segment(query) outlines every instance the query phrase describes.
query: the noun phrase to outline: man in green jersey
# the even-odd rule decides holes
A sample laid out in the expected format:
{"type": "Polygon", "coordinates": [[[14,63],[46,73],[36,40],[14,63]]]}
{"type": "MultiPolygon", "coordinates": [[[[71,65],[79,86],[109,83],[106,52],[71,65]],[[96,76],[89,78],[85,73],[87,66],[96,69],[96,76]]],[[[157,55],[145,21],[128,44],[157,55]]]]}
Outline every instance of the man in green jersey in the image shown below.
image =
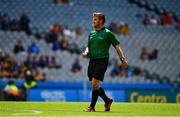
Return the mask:
{"type": "Polygon", "coordinates": [[[84,111],[90,112],[94,112],[95,110],[95,106],[99,95],[103,99],[105,103],[105,105],[104,103],[105,111],[110,111],[111,103],[112,105],[113,100],[107,97],[103,88],[101,87],[100,86],[100,82],[102,82],[104,78],[104,75],[106,71],[108,65],[109,53],[109,49],[111,45],[113,45],[120,59],[122,64],[121,65],[122,69],[125,69],[128,65],[128,64],[124,56],[122,49],[121,49],[119,41],[116,39],[114,34],[104,26],[105,20],[105,15],[102,13],[93,13],[92,25],[94,29],[94,31],[90,32],[88,39],[88,46],[82,55],[83,57],[87,57],[90,58],[88,69],[88,73],[89,81],[91,81],[92,93],[92,97],[90,106],[84,111]]]}

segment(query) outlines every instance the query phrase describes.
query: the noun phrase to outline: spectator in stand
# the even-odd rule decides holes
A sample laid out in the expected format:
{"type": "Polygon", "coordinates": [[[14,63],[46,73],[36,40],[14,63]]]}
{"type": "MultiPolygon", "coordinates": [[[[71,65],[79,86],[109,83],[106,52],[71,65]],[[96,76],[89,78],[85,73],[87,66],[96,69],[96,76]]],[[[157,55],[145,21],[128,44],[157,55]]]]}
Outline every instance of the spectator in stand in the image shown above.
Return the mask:
{"type": "Polygon", "coordinates": [[[36,69],[37,65],[38,67],[37,56],[32,56],[32,60],[30,64],[32,68],[32,69],[36,69]]]}
{"type": "Polygon", "coordinates": [[[114,61],[113,65],[113,69],[112,69],[110,74],[112,77],[116,77],[120,75],[120,66],[119,66],[117,61],[114,61]]]}
{"type": "Polygon", "coordinates": [[[20,26],[20,30],[24,31],[28,34],[31,34],[30,25],[29,27],[30,22],[30,18],[28,17],[27,13],[23,12],[20,18],[19,24],[20,26]]]}
{"type": "Polygon", "coordinates": [[[129,28],[127,24],[122,22],[121,23],[119,27],[119,34],[125,36],[129,34],[129,28]]]}
{"type": "Polygon", "coordinates": [[[10,30],[13,31],[19,31],[19,22],[18,22],[16,17],[14,17],[10,23],[10,30]]]}
{"type": "Polygon", "coordinates": [[[180,31],[180,19],[176,24],[176,29],[180,31]]]}
{"type": "Polygon", "coordinates": [[[161,17],[161,21],[162,25],[167,26],[171,26],[173,23],[173,19],[170,13],[169,12],[165,12],[161,17]]]}
{"type": "Polygon", "coordinates": [[[121,69],[120,70],[120,75],[119,73],[120,78],[124,78],[122,79],[127,78],[126,73],[126,71],[121,69]]]}
{"type": "Polygon", "coordinates": [[[64,27],[60,25],[59,24],[59,29],[58,34],[59,32],[60,36],[64,37],[65,36],[64,33],[64,27]]]}
{"type": "Polygon", "coordinates": [[[27,67],[30,67],[31,65],[32,69],[36,69],[37,65],[38,67],[38,63],[36,57],[37,56],[34,56],[30,54],[26,57],[28,58],[24,61],[24,65],[27,67]]]}
{"type": "Polygon", "coordinates": [[[32,56],[33,55],[29,54],[28,55],[25,61],[24,60],[24,65],[27,67],[31,64],[32,60],[32,56]]]}
{"type": "Polygon", "coordinates": [[[32,44],[28,46],[28,53],[31,54],[38,55],[40,53],[40,49],[39,48],[36,44],[36,42],[32,42],[32,44]]]}
{"type": "Polygon", "coordinates": [[[12,58],[7,54],[5,54],[3,62],[2,71],[1,70],[2,76],[10,78],[11,76],[12,78],[12,64],[13,66],[12,58]]]}
{"type": "Polygon", "coordinates": [[[59,29],[59,28],[58,24],[53,24],[55,25],[50,26],[50,32],[54,33],[58,33],[59,29]]]}
{"type": "Polygon", "coordinates": [[[125,71],[126,73],[126,77],[129,77],[127,78],[132,77],[134,76],[134,72],[132,68],[133,67],[129,67],[129,65],[125,71]]]}
{"type": "Polygon", "coordinates": [[[154,16],[153,14],[150,19],[150,24],[153,25],[157,25],[158,23],[158,21],[154,16]]]}
{"type": "Polygon", "coordinates": [[[48,67],[49,67],[50,62],[49,58],[50,57],[46,55],[45,58],[45,66],[48,67]]]}
{"type": "Polygon", "coordinates": [[[49,32],[46,36],[45,39],[47,43],[53,43],[57,41],[58,40],[58,36],[57,33],[53,32],[49,32]]]}
{"type": "Polygon", "coordinates": [[[116,61],[117,63],[117,59],[113,58],[112,57],[109,61],[108,66],[114,65],[115,63],[116,61]]]}
{"type": "Polygon", "coordinates": [[[56,42],[53,42],[52,46],[52,50],[55,52],[59,50],[60,49],[60,45],[58,41],[54,41],[56,42]]]}
{"type": "Polygon", "coordinates": [[[61,50],[68,50],[69,46],[68,40],[67,40],[64,38],[63,37],[60,41],[60,46],[61,50]]]}
{"type": "Polygon", "coordinates": [[[18,78],[18,77],[20,70],[20,65],[17,61],[13,61],[12,70],[12,75],[14,78],[18,78]]]}
{"type": "Polygon", "coordinates": [[[42,55],[39,57],[38,66],[42,68],[46,67],[45,58],[46,57],[42,55]]]}
{"type": "Polygon", "coordinates": [[[148,57],[149,56],[147,51],[146,48],[142,48],[140,56],[140,59],[143,61],[145,61],[148,57]]]}
{"type": "Polygon", "coordinates": [[[150,16],[147,14],[145,14],[145,16],[143,20],[143,24],[146,26],[151,24],[150,21],[150,16]]]}
{"type": "Polygon", "coordinates": [[[72,71],[74,73],[79,73],[80,72],[82,68],[79,62],[79,60],[80,59],[76,58],[72,66],[71,72],[72,71]]]}
{"type": "Polygon", "coordinates": [[[149,53],[148,59],[150,60],[154,60],[158,58],[158,53],[159,53],[158,49],[154,49],[151,53],[149,53]]]}
{"type": "Polygon", "coordinates": [[[114,67],[111,71],[110,75],[113,77],[117,77],[126,78],[126,70],[123,70],[120,65],[119,66],[117,60],[114,64],[114,67]]]}
{"type": "Polygon", "coordinates": [[[137,67],[134,68],[134,73],[136,78],[136,82],[140,82],[142,77],[142,72],[141,68],[137,66],[137,67]]]}
{"type": "Polygon", "coordinates": [[[82,28],[78,27],[75,29],[76,37],[79,37],[81,34],[81,29],[82,28]]]}
{"type": "Polygon", "coordinates": [[[3,64],[5,63],[1,64],[0,75],[0,77],[9,77],[9,73],[5,68],[5,64],[3,64]]]}
{"type": "Polygon", "coordinates": [[[117,24],[113,22],[112,21],[109,25],[108,29],[113,32],[116,33],[118,33],[117,28],[117,24]]]}
{"type": "Polygon", "coordinates": [[[13,50],[14,54],[18,54],[18,53],[26,51],[25,50],[23,44],[22,46],[22,41],[18,40],[16,44],[15,45],[13,50]]]}
{"type": "Polygon", "coordinates": [[[25,78],[25,74],[27,70],[27,67],[25,65],[21,64],[20,67],[20,69],[18,77],[21,78],[25,78]]]}
{"type": "Polygon", "coordinates": [[[53,3],[58,4],[69,4],[69,0],[53,0],[53,3]]]}
{"type": "Polygon", "coordinates": [[[57,34],[59,31],[59,26],[57,24],[53,24],[55,25],[50,26],[50,32],[46,35],[45,39],[47,43],[53,43],[57,41],[58,39],[58,35],[57,34]]]}
{"type": "Polygon", "coordinates": [[[140,76],[141,74],[141,68],[139,67],[135,67],[134,69],[134,73],[136,76],[140,76]]]}
{"type": "Polygon", "coordinates": [[[1,17],[0,21],[1,25],[1,29],[5,31],[9,30],[9,23],[10,25],[9,20],[7,14],[5,14],[1,17]]]}
{"type": "Polygon", "coordinates": [[[4,54],[1,52],[0,57],[0,77],[5,77],[9,78],[13,77],[17,77],[18,73],[18,70],[19,66],[16,61],[15,61],[7,54],[2,55],[4,54]]]}
{"type": "MultiPolygon", "coordinates": [[[[45,67],[49,67],[50,63],[49,56],[47,56],[41,55],[39,58],[39,60],[36,59],[36,62],[34,62],[34,66],[35,65],[38,67],[44,68],[45,67]]],[[[36,68],[36,67],[35,66],[35,68],[36,68]]],[[[33,69],[34,69],[34,68],[33,67],[33,69]]]]}
{"type": "Polygon", "coordinates": [[[159,51],[158,49],[155,49],[151,52],[146,52],[148,51],[144,48],[143,47],[140,55],[140,59],[143,61],[148,59],[149,60],[153,60],[157,59],[159,51]]]}
{"type": "Polygon", "coordinates": [[[40,73],[39,69],[36,69],[34,75],[34,80],[37,81],[43,81],[43,82],[47,80],[46,77],[45,77],[40,73]]]}
{"type": "Polygon", "coordinates": [[[64,35],[70,38],[75,38],[76,36],[75,32],[71,29],[67,27],[69,26],[66,26],[63,31],[64,31],[64,35]]]}
{"type": "Polygon", "coordinates": [[[62,65],[57,63],[56,60],[57,59],[53,56],[52,56],[50,61],[49,62],[49,68],[54,68],[58,69],[62,67],[62,65]]]}

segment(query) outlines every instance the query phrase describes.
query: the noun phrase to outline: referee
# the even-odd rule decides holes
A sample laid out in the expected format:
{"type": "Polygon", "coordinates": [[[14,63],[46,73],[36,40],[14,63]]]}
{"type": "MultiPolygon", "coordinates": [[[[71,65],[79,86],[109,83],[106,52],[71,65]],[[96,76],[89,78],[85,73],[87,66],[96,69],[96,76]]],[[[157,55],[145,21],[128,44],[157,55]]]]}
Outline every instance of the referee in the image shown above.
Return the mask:
{"type": "Polygon", "coordinates": [[[99,95],[103,99],[105,103],[105,105],[104,103],[105,111],[110,111],[111,103],[112,105],[113,100],[107,97],[103,88],[101,87],[100,86],[100,82],[102,82],[104,78],[104,75],[106,71],[108,65],[109,53],[109,49],[111,45],[113,45],[120,59],[122,64],[121,65],[122,69],[127,69],[125,68],[129,65],[128,64],[124,56],[122,49],[121,49],[119,41],[116,39],[114,34],[104,26],[105,20],[105,16],[104,14],[99,12],[95,12],[94,14],[93,12],[92,26],[94,29],[94,30],[90,32],[88,39],[88,46],[84,52],[83,51],[82,56],[86,58],[90,58],[88,69],[88,73],[89,81],[91,82],[92,92],[92,97],[90,106],[84,111],[89,112],[94,112],[95,110],[95,106],[99,95]]]}

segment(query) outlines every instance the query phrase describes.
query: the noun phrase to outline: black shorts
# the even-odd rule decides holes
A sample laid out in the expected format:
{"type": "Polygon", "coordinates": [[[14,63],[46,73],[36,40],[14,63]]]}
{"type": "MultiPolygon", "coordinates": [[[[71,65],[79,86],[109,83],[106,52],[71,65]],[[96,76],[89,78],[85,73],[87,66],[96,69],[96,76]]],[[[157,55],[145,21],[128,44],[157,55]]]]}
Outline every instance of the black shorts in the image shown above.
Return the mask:
{"type": "Polygon", "coordinates": [[[108,58],[103,58],[101,59],[90,59],[88,69],[88,73],[89,81],[93,80],[92,79],[92,77],[98,80],[103,81],[104,77],[104,75],[106,71],[108,64],[108,58]]]}

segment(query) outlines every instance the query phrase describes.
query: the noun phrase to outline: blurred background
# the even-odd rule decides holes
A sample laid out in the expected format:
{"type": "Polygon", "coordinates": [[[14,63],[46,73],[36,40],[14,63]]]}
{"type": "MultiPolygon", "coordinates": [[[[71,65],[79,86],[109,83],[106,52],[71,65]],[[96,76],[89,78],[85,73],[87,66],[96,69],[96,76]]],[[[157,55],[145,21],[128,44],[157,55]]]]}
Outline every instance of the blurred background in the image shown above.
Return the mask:
{"type": "Polygon", "coordinates": [[[114,98],[115,102],[175,102],[180,103],[180,63],[178,59],[180,59],[180,0],[0,0],[0,87],[0,100],[27,101],[71,101],[75,102],[84,101],[90,101],[90,88],[87,75],[88,59],[83,59],[80,54],[87,47],[88,34],[92,29],[91,25],[92,15],[93,12],[104,12],[107,16],[106,27],[110,30],[115,33],[116,37],[120,42],[125,55],[128,62],[129,66],[125,71],[120,68],[121,63],[116,54],[112,46],[110,51],[109,65],[105,75],[104,84],[101,85],[106,89],[109,96],[114,98]]]}

